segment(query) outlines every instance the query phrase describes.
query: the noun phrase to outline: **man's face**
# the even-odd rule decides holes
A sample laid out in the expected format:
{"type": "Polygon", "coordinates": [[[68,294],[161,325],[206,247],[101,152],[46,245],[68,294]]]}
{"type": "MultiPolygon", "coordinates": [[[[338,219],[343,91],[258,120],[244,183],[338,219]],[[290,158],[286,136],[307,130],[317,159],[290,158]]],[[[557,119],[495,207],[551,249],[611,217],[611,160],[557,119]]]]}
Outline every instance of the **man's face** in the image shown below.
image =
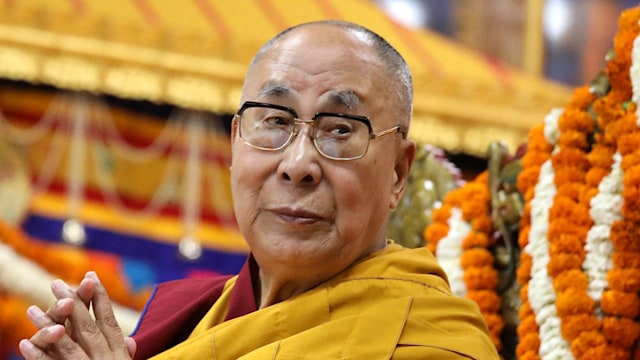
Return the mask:
{"type": "MultiPolygon", "coordinates": [[[[317,152],[310,137],[311,126],[299,125],[299,133],[285,149],[277,151],[265,151],[250,147],[240,139],[236,122],[233,127],[232,186],[235,213],[241,230],[262,269],[290,269],[292,277],[316,278],[322,280],[336,274],[357,259],[386,245],[385,228],[389,207],[395,207],[402,191],[415,149],[413,143],[402,140],[401,134],[392,134],[371,142],[365,156],[359,160],[338,161],[325,158],[317,152]]],[[[376,54],[352,33],[327,25],[312,25],[295,30],[288,34],[262,56],[249,72],[242,101],[256,101],[286,106],[295,109],[302,120],[309,120],[319,111],[369,116],[374,133],[390,128],[401,122],[394,111],[393,96],[386,69],[376,54]]]]}

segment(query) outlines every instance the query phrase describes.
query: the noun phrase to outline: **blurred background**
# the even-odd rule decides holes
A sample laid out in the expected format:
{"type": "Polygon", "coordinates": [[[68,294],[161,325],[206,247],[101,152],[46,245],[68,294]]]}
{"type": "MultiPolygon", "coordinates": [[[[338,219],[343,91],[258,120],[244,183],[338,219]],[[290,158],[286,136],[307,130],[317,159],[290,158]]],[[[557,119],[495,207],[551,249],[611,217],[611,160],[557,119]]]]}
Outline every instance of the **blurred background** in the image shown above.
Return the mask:
{"type": "Polygon", "coordinates": [[[243,76],[254,51],[279,31],[301,22],[323,19],[342,19],[359,23],[381,34],[404,55],[414,74],[416,101],[410,137],[421,145],[415,176],[421,191],[407,193],[406,205],[391,222],[393,238],[409,246],[423,246],[422,231],[429,221],[428,211],[447,191],[487,169],[487,148],[494,141],[502,142],[513,154],[526,140],[527,132],[554,107],[563,107],[575,86],[591,83],[605,65],[621,11],[638,4],[630,0],[239,0],[195,0],[175,1],[153,0],[1,0],[0,5],[0,220],[0,359],[12,357],[16,339],[32,330],[23,316],[28,304],[48,305],[48,283],[59,276],[74,284],[90,269],[97,270],[119,305],[125,328],[134,322],[154,283],[179,278],[238,272],[248,251],[235,222],[228,183],[230,155],[229,123],[238,106],[243,76]],[[405,234],[413,218],[413,235],[405,234]]]}

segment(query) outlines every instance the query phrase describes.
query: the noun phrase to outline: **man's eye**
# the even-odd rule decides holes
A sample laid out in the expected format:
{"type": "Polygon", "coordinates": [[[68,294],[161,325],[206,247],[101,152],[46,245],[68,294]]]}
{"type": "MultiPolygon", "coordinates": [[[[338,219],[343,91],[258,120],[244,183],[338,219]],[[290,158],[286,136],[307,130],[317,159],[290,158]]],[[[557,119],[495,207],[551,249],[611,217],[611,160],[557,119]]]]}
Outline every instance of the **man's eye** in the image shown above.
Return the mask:
{"type": "Polygon", "coordinates": [[[351,136],[353,134],[354,130],[353,124],[347,121],[340,119],[336,120],[330,119],[325,118],[318,126],[318,130],[320,134],[324,134],[325,136],[329,136],[335,138],[343,138],[351,136]]]}
{"type": "Polygon", "coordinates": [[[331,130],[331,133],[334,135],[338,135],[342,136],[350,134],[352,130],[351,127],[343,124],[339,125],[335,125],[331,130]]]}
{"type": "Polygon", "coordinates": [[[263,118],[263,123],[268,126],[278,127],[285,126],[289,125],[291,122],[290,120],[284,117],[278,116],[272,116],[264,119],[263,118]]]}

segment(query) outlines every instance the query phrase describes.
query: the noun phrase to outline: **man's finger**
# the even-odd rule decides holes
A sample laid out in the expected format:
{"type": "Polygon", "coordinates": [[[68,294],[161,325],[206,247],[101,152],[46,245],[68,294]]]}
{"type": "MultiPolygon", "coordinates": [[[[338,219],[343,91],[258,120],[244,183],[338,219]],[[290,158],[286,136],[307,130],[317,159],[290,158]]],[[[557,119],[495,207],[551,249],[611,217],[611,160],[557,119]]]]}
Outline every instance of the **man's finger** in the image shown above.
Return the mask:
{"type": "Polygon", "coordinates": [[[96,273],[91,271],[86,274],[85,278],[92,279],[95,283],[95,288],[94,295],[92,299],[92,303],[94,314],[96,319],[96,323],[107,340],[110,348],[114,351],[129,353],[128,348],[125,342],[123,334],[115,317],[110,299],[104,287],[100,281],[96,273]]]}
{"type": "Polygon", "coordinates": [[[70,287],[63,281],[59,279],[56,280],[52,283],[51,288],[54,296],[58,299],[69,297],[78,296],[82,301],[88,310],[90,303],[95,287],[95,282],[86,278],[80,283],[75,291],[72,291],[70,287]]]}
{"type": "MultiPolygon", "coordinates": [[[[59,324],[63,325],[67,316],[73,311],[73,299],[65,298],[55,302],[53,306],[48,310],[46,314],[37,306],[30,306],[27,310],[27,316],[31,323],[39,329],[50,328],[49,332],[54,325],[59,324]],[[51,317],[54,313],[63,320],[57,320],[51,317]]],[[[44,334],[35,334],[32,343],[42,348],[50,348],[59,353],[74,352],[77,345],[67,333],[63,326],[63,333],[61,337],[59,333],[52,334],[48,332],[46,337],[44,334]]]]}
{"type": "Polygon", "coordinates": [[[66,337],[66,332],[64,326],[57,324],[43,327],[39,330],[28,340],[22,340],[19,344],[20,352],[28,359],[46,359],[50,358],[49,353],[54,353],[56,349],[53,349],[62,338],[66,337]]]}
{"type": "Polygon", "coordinates": [[[77,292],[67,285],[64,281],[57,279],[52,284],[52,290],[55,296],[59,298],[69,298],[73,300],[73,310],[69,317],[70,327],[72,330],[72,337],[90,357],[100,357],[104,352],[109,350],[109,346],[104,336],[89,312],[87,305],[77,292]]]}
{"type": "Polygon", "coordinates": [[[44,360],[53,359],[47,355],[44,351],[35,345],[30,341],[26,339],[20,340],[19,347],[20,352],[25,360],[44,360]]]}
{"type": "Polygon", "coordinates": [[[55,324],[64,324],[67,318],[71,313],[73,309],[73,301],[70,299],[62,299],[55,302],[51,308],[47,310],[47,313],[43,312],[40,308],[34,305],[30,306],[27,310],[27,316],[31,323],[39,329],[55,324]]]}

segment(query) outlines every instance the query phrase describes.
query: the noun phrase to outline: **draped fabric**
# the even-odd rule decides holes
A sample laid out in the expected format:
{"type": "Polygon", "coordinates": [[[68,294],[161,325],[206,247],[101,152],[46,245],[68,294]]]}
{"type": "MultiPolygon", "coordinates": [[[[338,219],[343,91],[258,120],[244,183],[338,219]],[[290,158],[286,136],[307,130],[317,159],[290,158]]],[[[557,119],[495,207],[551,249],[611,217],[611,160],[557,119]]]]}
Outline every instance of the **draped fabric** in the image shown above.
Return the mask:
{"type": "MultiPolygon", "coordinates": [[[[396,245],[389,245],[386,249],[376,252],[324,283],[293,298],[252,312],[251,302],[240,306],[235,303],[240,299],[253,299],[253,292],[246,279],[252,273],[245,267],[240,275],[232,278],[220,290],[221,284],[206,287],[218,299],[191,332],[193,317],[174,316],[174,320],[189,319],[173,326],[166,325],[170,320],[160,314],[184,313],[189,309],[201,313],[203,301],[196,299],[200,287],[194,285],[190,295],[186,287],[178,285],[159,287],[148,307],[137,334],[142,349],[148,348],[146,342],[155,339],[169,331],[190,332],[188,339],[157,355],[152,359],[200,358],[243,359],[387,359],[430,358],[447,359],[462,358],[485,359],[497,358],[497,353],[487,334],[487,328],[475,303],[452,295],[448,287],[446,277],[426,248],[409,250],[396,245]],[[250,312],[230,319],[228,314],[239,307],[250,312]]],[[[143,358],[153,354],[142,353],[136,357],[143,358]]]]}

